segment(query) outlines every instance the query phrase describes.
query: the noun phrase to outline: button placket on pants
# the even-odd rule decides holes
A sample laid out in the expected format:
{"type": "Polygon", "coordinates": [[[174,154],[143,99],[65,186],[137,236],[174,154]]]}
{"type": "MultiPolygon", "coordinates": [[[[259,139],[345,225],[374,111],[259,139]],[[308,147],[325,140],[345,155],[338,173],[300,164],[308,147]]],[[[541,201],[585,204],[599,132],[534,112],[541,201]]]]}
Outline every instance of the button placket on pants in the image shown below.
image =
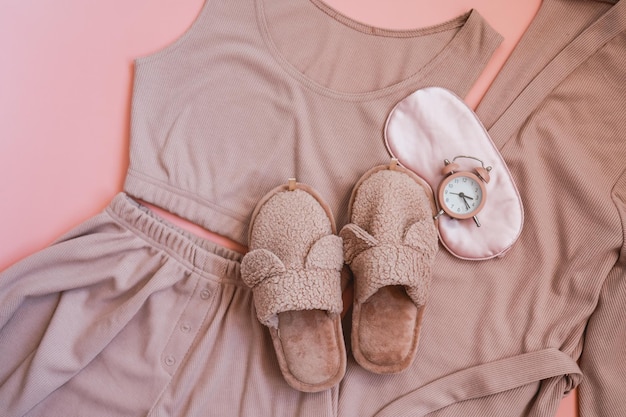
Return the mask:
{"type": "Polygon", "coordinates": [[[213,303],[213,299],[216,291],[215,284],[201,278],[199,278],[193,292],[176,324],[172,333],[162,353],[161,360],[162,365],[168,374],[173,375],[183,361],[199,331],[200,330],[213,303]]]}

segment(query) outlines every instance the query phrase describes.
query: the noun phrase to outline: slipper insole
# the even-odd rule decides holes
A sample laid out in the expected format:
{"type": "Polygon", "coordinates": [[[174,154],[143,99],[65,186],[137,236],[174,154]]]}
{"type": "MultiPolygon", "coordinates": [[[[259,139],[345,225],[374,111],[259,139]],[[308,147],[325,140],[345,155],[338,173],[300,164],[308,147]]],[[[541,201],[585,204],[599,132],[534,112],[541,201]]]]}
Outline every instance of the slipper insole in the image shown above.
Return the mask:
{"type": "Polygon", "coordinates": [[[319,385],[336,377],[341,371],[341,356],[344,349],[338,336],[336,322],[327,312],[320,310],[306,310],[302,311],[291,311],[279,313],[279,331],[282,350],[287,365],[291,374],[300,382],[312,385],[319,385]]]}
{"type": "Polygon", "coordinates": [[[371,363],[382,366],[398,365],[412,359],[412,353],[416,347],[421,321],[421,312],[407,294],[403,286],[387,286],[379,289],[376,293],[360,306],[359,328],[357,337],[361,354],[371,363]]]}

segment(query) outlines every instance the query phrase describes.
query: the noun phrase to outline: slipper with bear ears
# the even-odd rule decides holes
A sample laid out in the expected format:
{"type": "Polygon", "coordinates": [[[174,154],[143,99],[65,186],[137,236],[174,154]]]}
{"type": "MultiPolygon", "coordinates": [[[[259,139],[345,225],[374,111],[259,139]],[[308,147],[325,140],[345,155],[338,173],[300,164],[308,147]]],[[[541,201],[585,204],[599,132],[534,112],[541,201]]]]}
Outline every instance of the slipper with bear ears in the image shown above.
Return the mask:
{"type": "Polygon", "coordinates": [[[351,338],[353,355],[358,364],[372,372],[382,374],[401,372],[412,364],[416,353],[424,311],[430,287],[432,265],[438,249],[438,239],[436,222],[433,218],[436,208],[432,191],[426,182],[410,171],[398,165],[395,159],[391,164],[378,166],[364,174],[353,189],[350,202],[350,223],[343,227],[340,234],[344,242],[344,257],[354,276],[354,295],[351,338]]]}
{"type": "Polygon", "coordinates": [[[342,239],[336,235],[336,226],[330,209],[314,189],[290,179],[288,184],[280,186],[269,192],[257,205],[253,213],[249,230],[249,251],[242,260],[241,271],[244,282],[253,289],[253,297],[258,320],[268,327],[283,377],[290,386],[297,390],[305,392],[316,392],[325,390],[339,383],[345,374],[346,366],[346,354],[340,315],[342,311],[341,272],[343,265],[342,239]]]}

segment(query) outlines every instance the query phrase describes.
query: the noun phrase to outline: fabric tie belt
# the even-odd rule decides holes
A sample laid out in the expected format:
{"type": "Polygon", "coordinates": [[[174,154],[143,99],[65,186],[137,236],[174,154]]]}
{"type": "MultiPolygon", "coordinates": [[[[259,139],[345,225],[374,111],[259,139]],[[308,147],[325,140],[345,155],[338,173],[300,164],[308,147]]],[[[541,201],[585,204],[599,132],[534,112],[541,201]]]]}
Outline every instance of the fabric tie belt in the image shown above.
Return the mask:
{"type": "Polygon", "coordinates": [[[375,417],[423,416],[458,402],[500,393],[538,381],[559,376],[568,376],[567,392],[576,387],[582,379],[582,372],[575,361],[566,354],[555,348],[548,348],[486,363],[456,372],[433,381],[397,399],[377,413],[375,417]]]}

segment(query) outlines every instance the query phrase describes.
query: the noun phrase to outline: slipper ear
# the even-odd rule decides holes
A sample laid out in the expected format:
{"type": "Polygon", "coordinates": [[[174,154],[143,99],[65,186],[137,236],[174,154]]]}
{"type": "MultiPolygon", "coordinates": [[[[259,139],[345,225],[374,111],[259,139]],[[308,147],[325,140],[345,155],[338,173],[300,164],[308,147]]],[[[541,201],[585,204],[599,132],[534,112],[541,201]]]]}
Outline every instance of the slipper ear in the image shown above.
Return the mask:
{"type": "Polygon", "coordinates": [[[315,242],[307,255],[305,263],[305,269],[327,269],[340,271],[343,267],[343,241],[341,237],[331,234],[323,237],[315,242]]]}
{"type": "Polygon", "coordinates": [[[354,223],[351,223],[344,226],[341,230],[339,234],[343,239],[344,245],[344,258],[346,263],[350,264],[355,257],[362,252],[378,245],[378,241],[363,229],[354,223]]]}
{"type": "Polygon", "coordinates": [[[241,273],[243,281],[250,287],[252,288],[268,277],[282,274],[286,272],[286,269],[282,261],[274,254],[270,251],[265,249],[257,249],[247,253],[243,258],[241,264],[241,273]]]}
{"type": "Polygon", "coordinates": [[[427,218],[428,219],[422,219],[410,225],[405,234],[403,241],[404,244],[412,248],[428,254],[432,254],[434,255],[438,248],[438,238],[436,229],[434,223],[431,219],[427,218]]]}

